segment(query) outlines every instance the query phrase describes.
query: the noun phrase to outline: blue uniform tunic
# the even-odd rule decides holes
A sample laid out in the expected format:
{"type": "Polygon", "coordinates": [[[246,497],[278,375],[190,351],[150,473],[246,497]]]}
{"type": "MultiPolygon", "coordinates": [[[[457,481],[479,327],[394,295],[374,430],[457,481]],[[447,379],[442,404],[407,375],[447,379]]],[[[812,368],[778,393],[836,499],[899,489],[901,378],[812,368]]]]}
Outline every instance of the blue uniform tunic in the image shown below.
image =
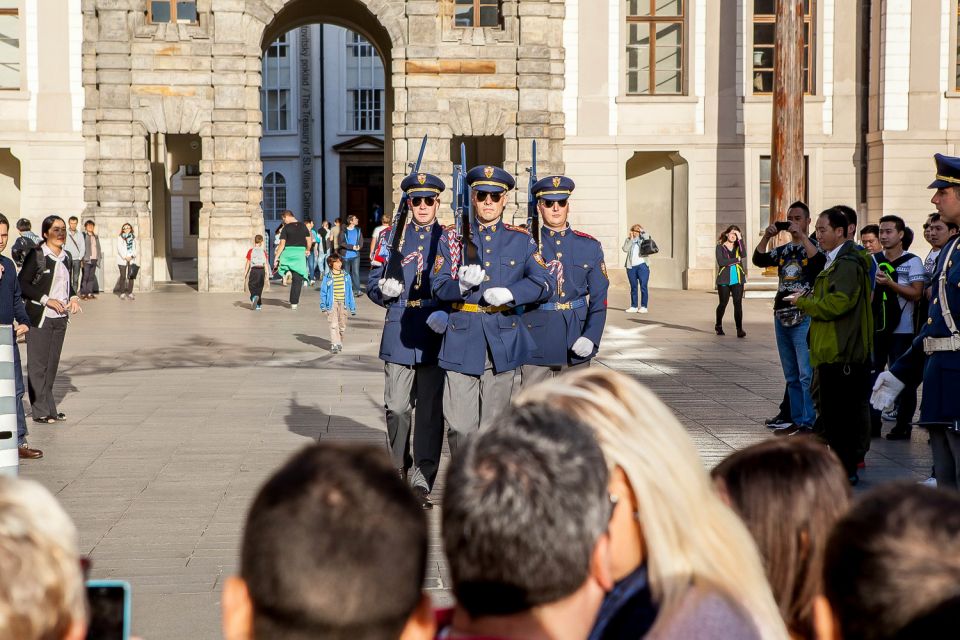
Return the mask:
{"type": "Polygon", "coordinates": [[[435,297],[445,302],[487,305],[482,293],[491,288],[502,287],[509,289],[514,298],[507,311],[495,313],[479,313],[451,310],[439,357],[439,364],[445,370],[478,376],[483,374],[489,351],[495,373],[510,371],[522,365],[535,346],[515,307],[548,301],[556,288],[556,280],[548,271],[531,236],[525,231],[498,221],[486,227],[475,226],[471,238],[486,274],[484,282],[462,295],[454,270],[462,265],[461,249],[453,228],[449,228],[439,241],[439,252],[433,267],[433,289],[435,297]]]}
{"type": "Polygon", "coordinates": [[[950,337],[950,332],[943,318],[942,296],[946,296],[956,326],[960,326],[960,244],[951,240],[944,248],[938,259],[937,274],[933,281],[928,320],[914,340],[911,349],[893,364],[891,371],[900,381],[919,383],[922,371],[923,391],[920,418],[922,422],[951,422],[960,418],[960,352],[941,351],[928,354],[924,365],[923,339],[928,337],[937,338],[950,337]],[[946,270],[945,287],[941,290],[939,276],[941,268],[946,270]]]}
{"type": "Polygon", "coordinates": [[[545,366],[558,366],[583,363],[593,357],[597,352],[605,324],[607,305],[607,293],[609,285],[600,242],[588,235],[568,228],[563,231],[543,229],[541,233],[541,254],[551,272],[558,276],[558,286],[546,305],[534,306],[523,314],[522,319],[537,346],[529,353],[526,364],[545,366]],[[580,358],[570,351],[575,341],[582,336],[594,343],[594,350],[588,358],[580,358]],[[565,304],[575,308],[564,309],[565,304]],[[562,276],[562,286],[559,281],[562,276]]]}
{"type": "Polygon", "coordinates": [[[381,256],[383,263],[375,263],[368,276],[367,296],[376,304],[386,308],[385,322],[382,334],[379,357],[386,362],[409,366],[421,364],[436,365],[442,337],[426,325],[426,318],[439,308],[433,297],[431,287],[431,268],[438,254],[439,241],[444,232],[443,227],[435,221],[432,225],[422,226],[411,223],[407,225],[400,248],[403,257],[404,291],[400,298],[385,301],[379,287],[379,281],[383,276],[388,255],[387,244],[392,228],[387,228],[381,233],[376,255],[381,256]]]}

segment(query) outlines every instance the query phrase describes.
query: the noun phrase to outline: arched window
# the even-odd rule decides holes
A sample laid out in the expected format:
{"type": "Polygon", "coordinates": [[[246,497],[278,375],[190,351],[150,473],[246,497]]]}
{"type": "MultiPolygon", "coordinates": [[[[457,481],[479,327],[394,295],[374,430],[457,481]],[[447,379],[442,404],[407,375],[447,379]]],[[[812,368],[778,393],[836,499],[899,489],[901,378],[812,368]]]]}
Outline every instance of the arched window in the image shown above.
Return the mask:
{"type": "Polygon", "coordinates": [[[284,211],[287,207],[287,200],[286,181],[283,175],[278,172],[271,172],[264,178],[263,185],[263,211],[265,220],[278,220],[280,212],[284,211]]]}

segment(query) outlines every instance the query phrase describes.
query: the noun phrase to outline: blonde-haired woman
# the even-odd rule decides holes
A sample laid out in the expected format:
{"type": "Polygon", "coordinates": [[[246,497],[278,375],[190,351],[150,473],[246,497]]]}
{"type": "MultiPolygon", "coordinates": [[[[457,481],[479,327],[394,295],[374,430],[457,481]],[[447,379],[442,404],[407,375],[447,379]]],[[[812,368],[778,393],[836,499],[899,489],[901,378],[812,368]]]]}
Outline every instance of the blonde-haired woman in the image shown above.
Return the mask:
{"type": "Polygon", "coordinates": [[[624,375],[596,368],[570,373],[525,391],[515,400],[518,405],[544,403],[566,411],[594,428],[611,471],[610,494],[616,503],[610,525],[612,572],[617,583],[601,610],[590,640],[611,640],[624,638],[745,639],[784,639],[789,637],[772,595],[755,543],[740,519],[718,496],[689,435],[669,410],[651,391],[624,375]]]}

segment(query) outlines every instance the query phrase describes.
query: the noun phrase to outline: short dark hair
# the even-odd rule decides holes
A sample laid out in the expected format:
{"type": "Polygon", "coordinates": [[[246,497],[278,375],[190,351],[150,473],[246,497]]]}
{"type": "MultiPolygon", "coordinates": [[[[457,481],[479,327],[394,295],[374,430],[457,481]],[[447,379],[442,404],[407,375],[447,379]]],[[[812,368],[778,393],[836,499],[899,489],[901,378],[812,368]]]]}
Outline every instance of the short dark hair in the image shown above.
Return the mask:
{"type": "Polygon", "coordinates": [[[798,200],[791,204],[787,209],[787,211],[792,210],[790,209],[798,208],[803,210],[807,218],[811,217],[810,216],[810,212],[809,208],[807,204],[803,202],[798,200]]]}
{"type": "Polygon", "coordinates": [[[255,244],[261,243],[264,239],[263,235],[259,234],[256,234],[254,240],[255,244]]]}
{"type": "Polygon", "coordinates": [[[609,523],[610,507],[607,490],[608,470],[601,450],[589,428],[569,416],[543,404],[511,408],[492,429],[473,436],[453,458],[447,475],[442,518],[443,540],[457,602],[473,617],[513,614],[562,599],[578,590],[589,577],[593,549],[609,523]]]}
{"type": "Polygon", "coordinates": [[[21,232],[31,230],[32,226],[30,219],[22,218],[17,221],[16,226],[17,230],[21,232]]]}
{"type": "Polygon", "coordinates": [[[834,229],[842,229],[844,237],[848,237],[848,226],[853,223],[850,223],[847,216],[837,207],[832,207],[821,212],[820,217],[826,217],[830,227],[834,229]]]}
{"type": "Polygon", "coordinates": [[[89,219],[84,222],[84,226],[92,225],[95,226],[95,222],[91,219],[89,219]]]}
{"type": "Polygon", "coordinates": [[[939,221],[944,223],[949,230],[956,231],[960,228],[957,223],[951,222],[943,219],[940,213],[932,213],[928,219],[928,223],[931,223],[939,221]]]}
{"type": "Polygon", "coordinates": [[[786,438],[767,440],[733,453],[721,462],[711,473],[754,538],[763,560],[772,592],[792,637],[813,638],[813,606],[815,597],[821,593],[823,556],[829,534],[835,523],[847,511],[851,493],[847,476],[837,456],[825,446],[811,438],[786,438]],[[769,508],[775,502],[777,509],[769,508]]]}
{"type": "Polygon", "coordinates": [[[79,222],[79,220],[77,216],[71,216],[68,218],[68,222],[72,222],[76,221],[79,222]]]}
{"type": "Polygon", "coordinates": [[[882,216],[879,220],[879,224],[886,223],[893,223],[897,231],[904,232],[906,227],[905,222],[901,217],[892,214],[882,216]]]}
{"type": "Polygon", "coordinates": [[[860,231],[860,235],[861,239],[865,234],[871,234],[875,236],[879,237],[879,226],[876,224],[870,224],[863,227],[860,231]]]}
{"type": "Polygon", "coordinates": [[[858,221],[858,215],[855,209],[847,205],[839,204],[831,207],[841,212],[847,220],[847,225],[856,225],[858,221]]]}
{"type": "Polygon", "coordinates": [[[904,635],[904,629],[920,627],[927,616],[938,615],[939,608],[947,604],[956,612],[957,587],[960,579],[960,494],[911,484],[885,485],[865,495],[835,527],[827,544],[824,567],[824,592],[839,622],[842,637],[846,640],[875,640],[899,637],[928,637],[923,635],[904,635]]]}
{"type": "Polygon", "coordinates": [[[341,640],[397,638],[422,597],[421,587],[425,576],[428,532],[424,513],[380,446],[339,443],[321,443],[306,448],[294,456],[264,484],[257,495],[247,519],[241,550],[241,575],[248,588],[254,610],[254,637],[288,640],[321,637],[341,640]]]}
{"type": "Polygon", "coordinates": [[[288,216],[292,217],[296,218],[295,217],[294,213],[290,210],[286,209],[288,210],[283,210],[280,215],[281,219],[288,216]]]}
{"type": "Polygon", "coordinates": [[[5,225],[9,228],[9,222],[5,215],[4,216],[1,212],[0,215],[0,225],[5,225]]]}
{"type": "Polygon", "coordinates": [[[332,269],[334,262],[338,261],[342,263],[343,259],[339,254],[335,253],[329,256],[326,261],[328,266],[332,269]]]}
{"type": "Polygon", "coordinates": [[[905,227],[903,233],[902,243],[902,247],[904,251],[909,250],[915,238],[914,231],[909,227],[905,227]]]}

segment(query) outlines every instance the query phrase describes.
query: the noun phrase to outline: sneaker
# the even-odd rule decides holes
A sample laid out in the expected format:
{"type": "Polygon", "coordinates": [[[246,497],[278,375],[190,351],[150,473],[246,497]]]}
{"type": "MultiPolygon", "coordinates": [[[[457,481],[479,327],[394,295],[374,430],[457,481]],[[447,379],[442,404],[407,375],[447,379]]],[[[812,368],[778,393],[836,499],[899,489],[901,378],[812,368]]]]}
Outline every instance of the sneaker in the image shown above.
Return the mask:
{"type": "Polygon", "coordinates": [[[911,438],[912,428],[900,429],[895,427],[886,435],[886,439],[891,441],[910,440],[911,438]]]}
{"type": "Polygon", "coordinates": [[[298,304],[291,304],[290,307],[291,310],[297,310],[298,308],[298,304]]]}
{"type": "Polygon", "coordinates": [[[648,313],[648,308],[644,306],[641,306],[638,312],[642,314],[644,314],[648,313]]]}
{"type": "Polygon", "coordinates": [[[256,311],[258,311],[262,310],[262,308],[260,304],[257,304],[255,308],[256,311]]]}
{"type": "Polygon", "coordinates": [[[881,420],[889,422],[896,422],[898,414],[898,409],[893,409],[888,411],[883,411],[881,414],[881,420]]]}
{"type": "Polygon", "coordinates": [[[798,425],[790,423],[790,425],[778,428],[774,430],[774,436],[780,436],[809,435],[813,433],[813,429],[811,427],[798,425]]]}
{"type": "Polygon", "coordinates": [[[937,488],[938,484],[936,478],[931,476],[925,480],[919,482],[919,484],[925,486],[933,488],[937,488]]]}
{"type": "Polygon", "coordinates": [[[625,310],[626,313],[637,313],[638,311],[639,310],[635,307],[630,307],[625,310]]]}
{"type": "Polygon", "coordinates": [[[122,300],[126,299],[126,294],[122,293],[121,293],[119,297],[120,300],[122,300]]]}
{"type": "Polygon", "coordinates": [[[135,300],[135,297],[133,293],[127,295],[128,300],[135,300]]]}
{"type": "Polygon", "coordinates": [[[779,428],[790,425],[791,421],[778,415],[772,418],[764,420],[764,423],[767,428],[774,429],[779,428]]]}

